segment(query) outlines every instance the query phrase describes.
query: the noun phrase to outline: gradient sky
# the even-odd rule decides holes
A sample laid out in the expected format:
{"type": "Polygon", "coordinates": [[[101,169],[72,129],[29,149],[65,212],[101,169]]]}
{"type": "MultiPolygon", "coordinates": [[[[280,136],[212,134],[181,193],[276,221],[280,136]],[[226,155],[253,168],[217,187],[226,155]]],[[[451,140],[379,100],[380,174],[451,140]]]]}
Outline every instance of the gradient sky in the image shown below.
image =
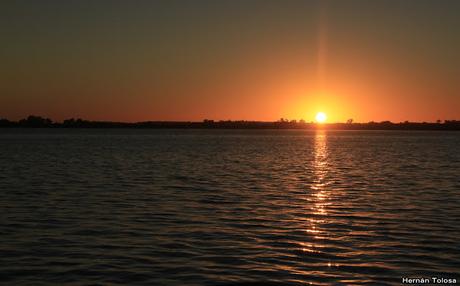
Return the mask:
{"type": "Polygon", "coordinates": [[[248,0],[182,1],[87,1],[83,0],[29,1],[4,1],[0,2],[0,116],[15,120],[31,114],[46,116],[56,120],[74,117],[96,120],[111,120],[115,121],[233,119],[274,121],[280,118],[313,120],[317,111],[327,112],[330,122],[340,122],[351,118],[360,122],[389,120],[394,121],[434,121],[438,119],[460,119],[460,1],[422,0],[353,1],[349,0],[325,1],[255,1],[248,0]]]}

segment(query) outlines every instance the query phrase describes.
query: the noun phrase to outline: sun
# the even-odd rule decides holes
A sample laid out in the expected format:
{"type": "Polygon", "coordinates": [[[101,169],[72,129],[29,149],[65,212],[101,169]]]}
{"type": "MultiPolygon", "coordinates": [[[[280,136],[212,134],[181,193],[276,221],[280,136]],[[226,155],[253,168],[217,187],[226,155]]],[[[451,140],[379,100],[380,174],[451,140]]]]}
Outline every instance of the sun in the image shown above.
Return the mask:
{"type": "Polygon", "coordinates": [[[327,119],[327,115],[323,112],[319,112],[317,113],[315,118],[317,123],[324,123],[327,119]]]}

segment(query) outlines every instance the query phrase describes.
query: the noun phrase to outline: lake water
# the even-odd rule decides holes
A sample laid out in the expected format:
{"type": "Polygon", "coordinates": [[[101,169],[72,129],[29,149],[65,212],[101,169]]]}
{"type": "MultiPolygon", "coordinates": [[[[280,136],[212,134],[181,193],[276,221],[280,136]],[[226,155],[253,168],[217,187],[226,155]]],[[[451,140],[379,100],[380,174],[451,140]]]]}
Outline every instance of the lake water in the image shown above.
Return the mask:
{"type": "Polygon", "coordinates": [[[7,285],[322,285],[400,285],[402,277],[443,277],[460,279],[460,132],[233,130],[16,130],[2,129],[0,134],[0,283],[7,285]]]}

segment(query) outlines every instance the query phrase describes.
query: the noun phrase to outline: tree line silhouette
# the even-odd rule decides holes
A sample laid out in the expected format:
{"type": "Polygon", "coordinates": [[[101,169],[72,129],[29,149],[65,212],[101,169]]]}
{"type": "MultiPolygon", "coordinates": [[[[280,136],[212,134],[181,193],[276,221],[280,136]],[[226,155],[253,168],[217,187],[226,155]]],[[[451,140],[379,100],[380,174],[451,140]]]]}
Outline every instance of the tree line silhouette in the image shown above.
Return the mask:
{"type": "MultiPolygon", "coordinates": [[[[148,121],[131,123],[125,122],[95,121],[80,119],[67,119],[61,122],[55,122],[48,118],[31,115],[26,118],[18,121],[11,121],[7,119],[0,119],[0,128],[206,128],[210,129],[214,128],[219,129],[316,129],[319,125],[313,122],[290,120],[282,118],[274,122],[250,121],[238,120],[240,121],[223,120],[217,121],[206,119],[200,122],[184,121],[148,121]]],[[[407,121],[398,123],[394,123],[389,121],[361,123],[354,123],[352,119],[348,119],[346,123],[331,123],[323,124],[320,126],[327,129],[346,130],[460,130],[460,120],[449,120],[433,122],[411,122],[407,121]]]]}

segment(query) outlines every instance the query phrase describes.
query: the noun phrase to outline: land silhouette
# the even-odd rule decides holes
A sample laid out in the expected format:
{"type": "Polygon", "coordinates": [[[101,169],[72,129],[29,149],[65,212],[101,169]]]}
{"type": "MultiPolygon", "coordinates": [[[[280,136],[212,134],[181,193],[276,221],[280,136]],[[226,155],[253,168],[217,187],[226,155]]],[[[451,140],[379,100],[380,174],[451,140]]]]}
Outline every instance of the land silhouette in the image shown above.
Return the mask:
{"type": "Polygon", "coordinates": [[[16,121],[11,121],[7,119],[0,119],[0,128],[157,128],[200,129],[316,129],[320,126],[322,128],[336,130],[455,130],[460,131],[460,120],[449,120],[433,122],[410,122],[408,121],[396,123],[389,121],[361,123],[354,123],[351,118],[345,123],[326,123],[319,125],[318,123],[283,119],[274,122],[260,121],[251,121],[237,120],[239,121],[223,120],[217,121],[206,119],[200,122],[186,121],[158,121],[128,122],[94,121],[73,118],[65,120],[61,122],[55,122],[51,119],[39,116],[30,115],[26,118],[16,121]]]}

